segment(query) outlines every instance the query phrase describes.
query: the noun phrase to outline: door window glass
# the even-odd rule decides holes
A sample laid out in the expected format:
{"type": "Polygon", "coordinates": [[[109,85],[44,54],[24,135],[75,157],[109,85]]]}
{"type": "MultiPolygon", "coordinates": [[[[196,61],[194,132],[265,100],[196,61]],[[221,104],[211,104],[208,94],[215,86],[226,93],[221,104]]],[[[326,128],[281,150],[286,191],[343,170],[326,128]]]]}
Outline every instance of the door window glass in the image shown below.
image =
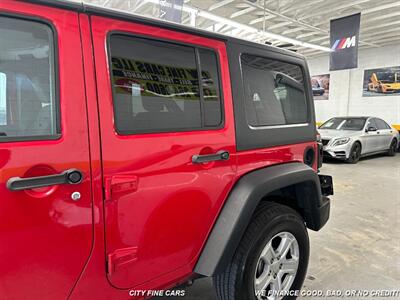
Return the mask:
{"type": "Polygon", "coordinates": [[[8,141],[22,139],[28,140],[49,137],[57,134],[57,113],[55,99],[54,49],[53,48],[53,34],[49,26],[41,23],[5,17],[0,17],[0,141],[4,140],[8,141]]]}
{"type": "Polygon", "coordinates": [[[120,134],[175,131],[198,129],[209,126],[218,126],[221,122],[221,105],[219,81],[215,54],[211,51],[197,49],[193,47],[174,44],[172,43],[122,35],[112,35],[110,40],[111,58],[111,76],[114,101],[115,127],[120,134]],[[201,73],[201,80],[198,78],[201,73]]]}
{"type": "Polygon", "coordinates": [[[365,128],[370,129],[368,128],[372,127],[377,129],[378,127],[375,121],[375,119],[369,119],[368,122],[367,127],[365,128]]]}

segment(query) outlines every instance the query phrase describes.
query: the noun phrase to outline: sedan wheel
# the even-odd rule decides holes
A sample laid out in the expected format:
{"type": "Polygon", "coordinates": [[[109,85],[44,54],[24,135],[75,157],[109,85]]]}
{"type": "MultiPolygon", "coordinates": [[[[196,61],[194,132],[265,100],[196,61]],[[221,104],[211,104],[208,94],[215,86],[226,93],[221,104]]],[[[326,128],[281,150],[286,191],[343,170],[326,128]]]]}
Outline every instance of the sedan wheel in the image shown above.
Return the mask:
{"type": "Polygon", "coordinates": [[[354,164],[358,162],[361,156],[361,145],[357,142],[352,146],[349,157],[346,161],[349,163],[353,163],[354,164]]]}
{"type": "Polygon", "coordinates": [[[391,143],[390,147],[388,151],[388,155],[390,156],[394,156],[396,155],[397,145],[397,140],[394,139],[391,143]]]}

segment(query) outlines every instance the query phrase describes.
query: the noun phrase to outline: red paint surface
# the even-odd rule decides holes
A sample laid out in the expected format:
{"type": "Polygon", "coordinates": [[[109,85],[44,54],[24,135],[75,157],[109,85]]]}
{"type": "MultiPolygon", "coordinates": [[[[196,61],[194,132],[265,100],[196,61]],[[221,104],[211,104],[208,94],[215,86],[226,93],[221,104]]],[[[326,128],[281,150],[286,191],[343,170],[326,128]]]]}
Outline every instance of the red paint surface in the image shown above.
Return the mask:
{"type": "Polygon", "coordinates": [[[106,252],[111,254],[118,249],[137,247],[137,258],[133,263],[122,266],[108,278],[114,286],[121,288],[133,287],[179,269],[190,269],[197,257],[206,238],[215,217],[234,182],[235,174],[235,142],[232,106],[228,68],[224,63],[221,69],[225,103],[225,127],[219,130],[213,130],[121,136],[115,133],[113,121],[112,95],[105,41],[109,32],[116,31],[150,36],[208,47],[217,51],[222,61],[226,61],[226,53],[225,46],[222,42],[147,26],[97,17],[93,17],[92,22],[94,47],[96,58],[96,68],[102,144],[103,169],[105,180],[117,175],[131,174],[137,177],[137,191],[113,192],[111,201],[105,202],[106,252]],[[195,165],[191,162],[192,156],[203,152],[205,148],[210,154],[222,150],[228,150],[232,155],[229,161],[211,163],[211,166],[195,165]]]}
{"type": "Polygon", "coordinates": [[[89,256],[92,243],[93,225],[89,146],[86,112],[85,91],[78,18],[77,13],[12,1],[0,1],[0,11],[29,16],[40,17],[53,23],[58,35],[59,71],[62,137],[55,141],[47,141],[0,143],[0,295],[0,299],[65,299],[71,291],[89,256]],[[39,190],[11,192],[6,187],[7,180],[12,177],[40,176],[60,173],[72,167],[81,170],[85,178],[80,185],[61,185],[54,188],[44,188],[39,190]],[[77,190],[82,196],[80,202],[71,201],[71,194],[77,190]]]}
{"type": "Polygon", "coordinates": [[[132,299],[128,293],[129,289],[156,289],[172,287],[188,279],[215,220],[231,187],[244,174],[261,167],[292,161],[302,161],[305,148],[313,143],[284,146],[236,153],[231,89],[225,44],[221,42],[183,33],[99,17],[92,17],[93,44],[88,16],[58,9],[5,0],[0,3],[0,11],[4,11],[41,17],[52,22],[57,30],[59,46],[62,136],[58,141],[0,143],[0,268],[0,299],[51,299],[65,299],[73,289],[70,299],[132,299]],[[200,45],[218,51],[221,66],[222,88],[224,95],[225,127],[217,130],[123,136],[117,135],[114,129],[111,90],[106,49],[106,35],[115,30],[200,45]],[[61,186],[51,189],[29,193],[8,191],[5,186],[7,179],[14,176],[41,175],[60,172],[69,168],[77,168],[83,171],[86,179],[78,186],[61,186]],[[191,155],[208,152],[216,152],[223,149],[231,153],[230,160],[204,165],[192,165],[191,155]],[[113,175],[117,186],[107,201],[103,200],[103,186],[113,175]],[[110,276],[106,274],[107,257],[122,258],[121,263],[110,276]],[[70,201],[70,194],[77,190],[83,195],[79,202],[70,201]]]}

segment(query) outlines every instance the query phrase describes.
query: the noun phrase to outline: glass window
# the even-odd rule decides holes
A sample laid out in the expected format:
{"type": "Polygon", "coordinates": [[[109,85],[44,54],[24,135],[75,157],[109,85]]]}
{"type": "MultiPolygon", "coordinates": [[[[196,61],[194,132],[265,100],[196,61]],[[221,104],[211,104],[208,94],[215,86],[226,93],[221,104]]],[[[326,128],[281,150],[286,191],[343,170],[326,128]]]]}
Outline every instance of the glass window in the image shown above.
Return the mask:
{"type": "Polygon", "coordinates": [[[264,126],[308,123],[307,102],[304,87],[304,81],[302,71],[299,66],[256,56],[247,54],[241,55],[241,61],[243,76],[245,99],[245,108],[247,121],[250,126],[264,126]]]}
{"type": "Polygon", "coordinates": [[[338,129],[343,130],[351,130],[358,131],[363,129],[365,124],[365,119],[359,118],[355,118],[353,119],[345,119],[345,120],[338,129]]]}
{"type": "Polygon", "coordinates": [[[375,119],[369,119],[368,122],[367,127],[365,128],[370,129],[368,128],[372,127],[377,129],[378,127],[375,121],[375,119]]]}
{"type": "Polygon", "coordinates": [[[318,128],[322,129],[341,130],[351,130],[358,131],[363,129],[365,124],[366,118],[333,118],[327,121],[318,128]]]}
{"type": "Polygon", "coordinates": [[[217,58],[214,52],[210,50],[199,49],[200,65],[202,76],[202,89],[204,100],[204,124],[206,127],[213,126],[217,126],[221,124],[222,120],[220,89],[219,84],[218,63],[217,58]]]}
{"type": "Polygon", "coordinates": [[[375,121],[377,125],[377,129],[379,130],[390,129],[390,126],[384,121],[380,119],[376,118],[375,121]]]}
{"type": "Polygon", "coordinates": [[[346,120],[343,118],[334,118],[330,119],[321,125],[319,128],[324,129],[333,129],[338,130],[341,126],[346,120]]]}
{"type": "Polygon", "coordinates": [[[194,47],[178,45],[171,43],[121,35],[113,35],[110,40],[112,80],[114,99],[115,124],[118,132],[124,134],[143,132],[154,132],[177,131],[196,129],[208,126],[215,126],[221,123],[220,93],[215,54],[211,51],[199,50],[199,58],[201,62],[201,91],[200,86],[197,51],[194,47]]]}
{"type": "Polygon", "coordinates": [[[57,113],[55,99],[53,34],[49,26],[41,23],[5,17],[0,17],[0,140],[10,140],[21,138],[38,138],[57,134],[57,113]]]}

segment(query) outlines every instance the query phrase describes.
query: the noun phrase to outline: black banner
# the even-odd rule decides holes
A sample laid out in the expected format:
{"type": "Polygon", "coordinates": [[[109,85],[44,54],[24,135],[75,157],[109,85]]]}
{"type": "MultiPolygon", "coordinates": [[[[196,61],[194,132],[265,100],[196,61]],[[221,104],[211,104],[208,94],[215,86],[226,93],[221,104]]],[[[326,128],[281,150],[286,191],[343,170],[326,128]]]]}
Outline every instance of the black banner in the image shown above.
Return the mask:
{"type": "Polygon", "coordinates": [[[164,20],[172,21],[174,22],[181,23],[182,14],[182,10],[183,0],[159,0],[160,8],[160,18],[164,20]]]}
{"type": "Polygon", "coordinates": [[[333,20],[330,21],[330,46],[332,51],[330,54],[330,70],[340,70],[353,68],[357,68],[358,64],[358,44],[360,24],[360,13],[333,20]]]}

